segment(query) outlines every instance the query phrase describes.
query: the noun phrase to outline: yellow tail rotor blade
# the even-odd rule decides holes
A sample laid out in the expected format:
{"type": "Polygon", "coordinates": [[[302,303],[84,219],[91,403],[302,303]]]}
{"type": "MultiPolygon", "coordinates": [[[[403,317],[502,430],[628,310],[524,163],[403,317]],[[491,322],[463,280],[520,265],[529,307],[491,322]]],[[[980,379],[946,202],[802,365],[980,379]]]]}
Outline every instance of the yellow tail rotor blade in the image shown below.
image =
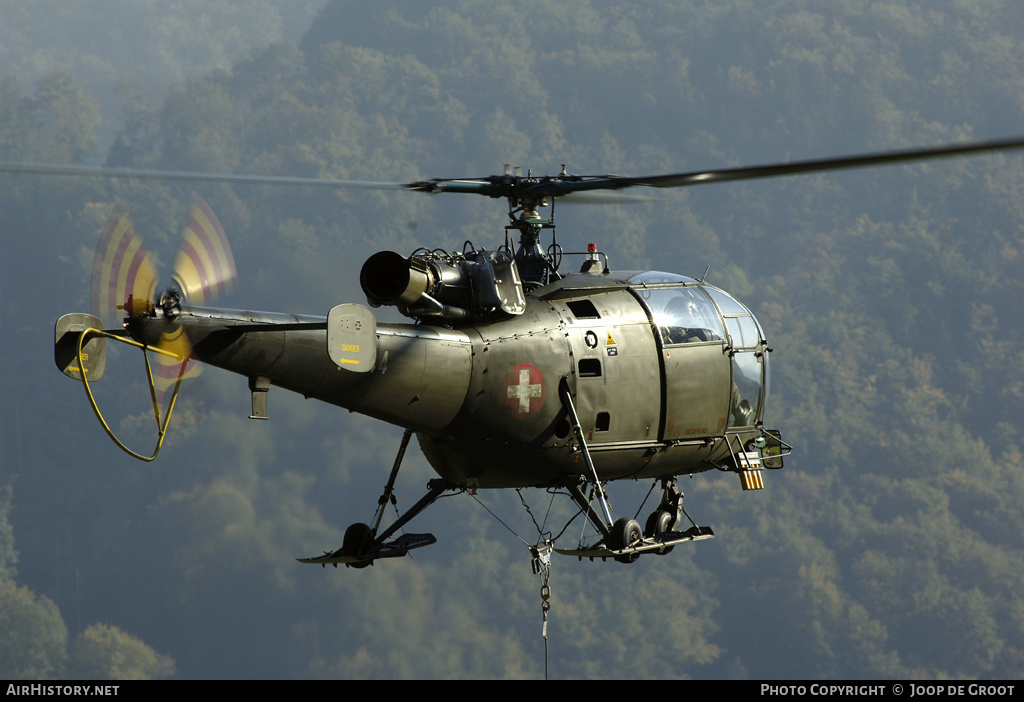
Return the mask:
{"type": "Polygon", "coordinates": [[[193,199],[193,204],[188,221],[182,233],[182,242],[171,274],[191,304],[205,304],[220,295],[231,291],[237,278],[237,270],[231,249],[221,223],[205,200],[196,195],[193,199]]]}
{"type": "Polygon", "coordinates": [[[144,246],[125,208],[119,205],[109,217],[96,250],[93,268],[93,312],[107,323],[119,317],[118,310],[123,310],[129,317],[148,313],[152,310],[157,281],[157,273],[152,257],[144,246]]]}
{"type": "Polygon", "coordinates": [[[163,333],[157,346],[162,350],[174,353],[174,358],[163,354],[152,354],[154,361],[154,383],[158,401],[162,405],[164,393],[173,387],[178,382],[179,376],[183,379],[195,378],[201,374],[202,367],[191,358],[193,347],[182,328],[178,326],[174,330],[163,333]]]}

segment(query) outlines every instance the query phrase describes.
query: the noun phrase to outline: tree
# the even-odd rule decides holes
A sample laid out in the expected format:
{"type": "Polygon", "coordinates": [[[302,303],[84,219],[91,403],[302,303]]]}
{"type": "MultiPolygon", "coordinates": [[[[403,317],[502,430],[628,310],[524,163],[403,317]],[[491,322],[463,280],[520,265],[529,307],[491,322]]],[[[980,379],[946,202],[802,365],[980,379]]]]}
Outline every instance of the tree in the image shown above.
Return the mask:
{"type": "Polygon", "coordinates": [[[66,657],[67,629],[55,604],[46,597],[38,597],[28,588],[19,586],[4,577],[0,581],[0,677],[11,679],[41,679],[61,677],[66,657]]]}
{"type": "Polygon", "coordinates": [[[29,157],[33,160],[45,163],[73,163],[81,161],[93,153],[97,145],[95,131],[98,121],[98,105],[82,91],[70,71],[57,71],[46,76],[40,80],[34,95],[25,105],[25,112],[30,131],[29,157]]]}
{"type": "Polygon", "coordinates": [[[18,556],[15,546],[13,530],[10,521],[10,513],[12,509],[12,490],[10,485],[0,486],[0,579],[13,580],[16,574],[16,567],[18,556]]]}
{"type": "Polygon", "coordinates": [[[147,680],[168,678],[174,675],[175,665],[170,657],[159,654],[139,639],[115,627],[94,623],[77,636],[70,649],[68,660],[68,675],[72,678],[96,680],[147,680]]]}

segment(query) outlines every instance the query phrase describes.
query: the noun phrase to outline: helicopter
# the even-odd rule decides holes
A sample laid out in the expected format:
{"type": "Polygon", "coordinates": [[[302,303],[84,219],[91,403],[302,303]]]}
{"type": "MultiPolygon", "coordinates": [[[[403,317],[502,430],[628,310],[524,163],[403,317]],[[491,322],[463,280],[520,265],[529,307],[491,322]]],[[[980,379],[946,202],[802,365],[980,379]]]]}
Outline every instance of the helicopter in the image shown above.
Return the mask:
{"type": "Polygon", "coordinates": [[[368,304],[343,303],[321,316],[224,309],[205,305],[238,277],[226,235],[209,207],[197,200],[168,286],[158,290],[156,269],[124,211],[114,211],[101,239],[94,268],[94,307],[117,310],[124,320],[119,328],[105,328],[96,314],[70,313],[55,324],[55,362],[65,375],[81,382],[106,433],[128,454],[149,462],[159,454],[179,389],[197,361],[247,377],[253,419],[268,420],[268,392],[276,386],[402,427],[405,431],[372,521],[349,525],[340,547],[299,562],[361,568],[436,542],[432,534],[396,533],[445,493],[497,489],[542,488],[568,496],[596,532],[596,541],[548,548],[563,555],[632,563],[644,554],[668,554],[676,545],[713,538],[712,528],[698,525],[685,510],[677,478],[713,470],[736,473],[743,490],[763,489],[765,471],[780,469],[793,448],[764,423],[771,374],[769,337],[749,309],[729,293],[700,279],[660,271],[615,271],[593,243],[581,251],[564,251],[555,234],[555,202],[603,198],[629,188],[671,188],[902,163],[1024,148],[1024,137],[815,160],[648,176],[572,175],[535,176],[507,166],[502,175],[395,183],[71,166],[0,163],[0,172],[349,188],[395,189],[430,194],[472,194],[506,201],[509,215],[503,242],[488,250],[467,243],[461,251],[420,248],[407,255],[385,250],[367,258],[358,277],[368,304]],[[143,350],[159,433],[152,456],[135,453],[114,436],[89,389],[106,371],[106,341],[123,342],[143,350]],[[426,495],[382,529],[383,506],[393,501],[396,480],[412,434],[438,477],[428,482],[426,495]],[[661,486],[661,500],[642,525],[632,517],[613,519],[606,484],[623,479],[650,479],[661,486]],[[372,308],[394,306],[409,323],[379,323],[372,308]],[[170,402],[162,419],[157,396],[173,386],[170,402]],[[569,256],[582,258],[579,268],[562,265],[569,256]],[[158,359],[155,377],[148,354],[158,359]]]}

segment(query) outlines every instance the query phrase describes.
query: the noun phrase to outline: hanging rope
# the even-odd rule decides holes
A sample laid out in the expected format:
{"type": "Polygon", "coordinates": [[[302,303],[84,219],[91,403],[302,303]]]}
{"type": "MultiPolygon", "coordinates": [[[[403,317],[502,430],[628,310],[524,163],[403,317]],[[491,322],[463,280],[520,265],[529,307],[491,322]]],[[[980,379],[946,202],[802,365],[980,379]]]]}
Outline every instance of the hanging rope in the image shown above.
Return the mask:
{"type": "Polygon", "coordinates": [[[503,526],[514,536],[530,549],[530,545],[522,537],[499,517],[483,503],[475,492],[471,492],[469,493],[478,504],[482,507],[498,522],[503,526]]]}
{"type": "Polygon", "coordinates": [[[540,576],[541,582],[542,637],[544,641],[545,671],[545,680],[549,680],[549,660],[548,621],[551,604],[550,578],[551,572],[551,557],[553,550],[553,541],[550,534],[538,523],[524,497],[521,490],[517,489],[522,505],[530,516],[538,532],[539,539],[537,543],[532,545],[527,542],[513,529],[484,504],[474,492],[470,493],[476,502],[482,507],[499,523],[529,549],[532,557],[531,566],[534,574],[540,576]]]}
{"type": "Polygon", "coordinates": [[[547,632],[548,626],[548,617],[551,605],[550,600],[551,593],[550,588],[550,579],[552,546],[550,541],[546,541],[530,548],[533,555],[532,563],[533,573],[541,576],[542,637],[544,641],[545,655],[545,680],[549,680],[549,645],[547,632]]]}

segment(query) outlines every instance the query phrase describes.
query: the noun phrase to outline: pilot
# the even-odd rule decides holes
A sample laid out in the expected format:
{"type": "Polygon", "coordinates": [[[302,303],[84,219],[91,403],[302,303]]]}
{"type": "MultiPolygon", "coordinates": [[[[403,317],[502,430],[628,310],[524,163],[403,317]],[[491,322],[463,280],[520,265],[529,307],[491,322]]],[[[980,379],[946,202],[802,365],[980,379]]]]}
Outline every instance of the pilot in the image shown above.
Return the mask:
{"type": "Polygon", "coordinates": [[[677,293],[667,304],[664,311],[664,323],[660,326],[664,344],[680,344],[721,340],[719,336],[713,329],[714,325],[709,322],[707,316],[709,305],[706,300],[702,301],[698,296],[702,294],[696,289],[682,288],[673,292],[677,293]]]}

